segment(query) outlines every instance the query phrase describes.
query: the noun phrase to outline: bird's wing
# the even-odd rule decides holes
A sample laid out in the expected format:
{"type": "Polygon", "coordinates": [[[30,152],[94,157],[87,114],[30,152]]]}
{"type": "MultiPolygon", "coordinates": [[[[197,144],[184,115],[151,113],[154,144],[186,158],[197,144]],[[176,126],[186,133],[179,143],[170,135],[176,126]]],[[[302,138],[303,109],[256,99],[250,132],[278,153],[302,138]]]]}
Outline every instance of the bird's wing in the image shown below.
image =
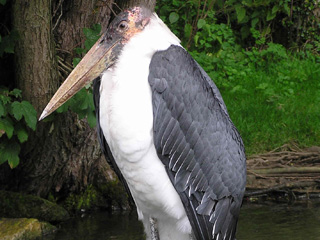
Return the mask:
{"type": "Polygon", "coordinates": [[[100,123],[100,119],[99,114],[100,114],[99,110],[100,102],[100,88],[101,78],[99,77],[94,80],[93,87],[93,95],[95,108],[97,123],[97,132],[98,138],[102,151],[103,152],[108,163],[117,175],[120,181],[123,183],[127,193],[129,197],[128,199],[131,207],[134,206],[134,202],[130,191],[128,185],[121,172],[117,165],[109,147],[103,133],[100,123]]]}
{"type": "Polygon", "coordinates": [[[244,192],[246,179],[245,173],[246,166],[244,148],[241,137],[229,118],[224,102],[216,86],[204,71],[183,48],[173,45],[166,50],[155,53],[150,64],[149,83],[151,87],[152,95],[154,121],[153,125],[154,135],[154,142],[158,156],[165,166],[169,177],[176,190],[179,194],[196,237],[203,240],[212,239],[234,239],[238,216],[244,192]]]}

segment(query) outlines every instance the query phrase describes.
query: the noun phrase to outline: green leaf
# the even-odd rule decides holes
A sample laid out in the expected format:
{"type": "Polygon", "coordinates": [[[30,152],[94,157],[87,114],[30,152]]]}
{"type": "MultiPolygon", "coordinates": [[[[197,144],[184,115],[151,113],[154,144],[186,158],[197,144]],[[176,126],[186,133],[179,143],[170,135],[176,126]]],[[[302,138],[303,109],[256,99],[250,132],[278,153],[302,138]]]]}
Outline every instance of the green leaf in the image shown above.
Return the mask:
{"type": "Polygon", "coordinates": [[[198,45],[199,35],[195,35],[194,37],[194,41],[196,46],[198,45]]]}
{"type": "Polygon", "coordinates": [[[243,4],[249,7],[252,7],[253,3],[252,4],[252,0],[243,0],[243,4]]]}
{"type": "Polygon", "coordinates": [[[237,16],[238,23],[241,23],[244,19],[246,15],[246,9],[242,6],[239,4],[235,6],[235,8],[237,16]]]}
{"type": "Polygon", "coordinates": [[[286,16],[290,16],[291,15],[291,11],[289,5],[288,7],[288,3],[285,3],[283,7],[284,7],[284,12],[288,15],[286,16]]]}
{"type": "Polygon", "coordinates": [[[76,53],[77,54],[81,54],[86,52],[86,50],[82,48],[76,48],[74,49],[76,53]]]}
{"type": "Polygon", "coordinates": [[[5,114],[5,109],[3,104],[1,100],[0,103],[0,117],[4,116],[5,114]]]}
{"type": "Polygon", "coordinates": [[[277,13],[279,9],[279,5],[275,5],[272,9],[272,14],[276,14],[277,13]]]}
{"type": "Polygon", "coordinates": [[[12,112],[12,113],[16,120],[20,121],[22,119],[23,115],[21,108],[21,103],[17,101],[16,101],[11,104],[12,112]]]}
{"type": "Polygon", "coordinates": [[[11,168],[15,168],[19,163],[19,160],[20,146],[16,141],[12,141],[12,140],[10,141],[6,141],[0,144],[0,164],[5,163],[3,162],[8,161],[8,163],[11,168]]]}
{"type": "Polygon", "coordinates": [[[270,8],[267,14],[267,21],[271,21],[272,20],[276,17],[276,13],[272,13],[272,9],[271,11],[270,8]]]}
{"type": "Polygon", "coordinates": [[[259,19],[257,18],[255,18],[251,20],[251,27],[253,27],[254,28],[259,21],[259,19]]]}
{"type": "Polygon", "coordinates": [[[73,58],[73,67],[76,67],[79,63],[81,60],[81,58],[73,58]]]}
{"type": "Polygon", "coordinates": [[[6,4],[6,0],[0,0],[0,4],[5,5],[6,4]]]}
{"type": "Polygon", "coordinates": [[[78,113],[87,108],[88,108],[87,95],[87,91],[83,88],[73,97],[74,99],[74,104],[70,104],[70,109],[75,112],[78,113]]]}
{"type": "Polygon", "coordinates": [[[27,130],[21,125],[19,124],[15,126],[15,132],[21,144],[22,143],[23,143],[28,140],[28,134],[27,130]]]}
{"type": "Polygon", "coordinates": [[[0,118],[0,132],[1,130],[4,131],[6,133],[9,139],[11,138],[13,134],[14,128],[12,121],[8,117],[6,118],[0,118]]]}
{"type": "Polygon", "coordinates": [[[262,83],[260,84],[255,88],[258,89],[264,90],[269,87],[269,84],[267,83],[262,83]]]}
{"type": "Polygon", "coordinates": [[[94,24],[91,29],[92,29],[92,30],[98,37],[100,35],[101,29],[101,24],[94,24]]]}
{"type": "Polygon", "coordinates": [[[262,15],[261,11],[256,10],[251,14],[250,15],[250,16],[252,19],[258,17],[258,18],[261,17],[261,13],[262,15]]]}
{"type": "Polygon", "coordinates": [[[227,3],[227,5],[231,6],[238,0],[229,0],[225,2],[227,3]]]}
{"type": "Polygon", "coordinates": [[[100,24],[96,24],[91,28],[84,28],[83,30],[84,34],[86,37],[85,46],[88,51],[96,42],[99,38],[100,36],[101,26],[100,24]]]}
{"type": "Polygon", "coordinates": [[[10,93],[10,95],[12,95],[16,97],[17,98],[22,97],[22,91],[19,89],[13,89],[10,93]]]}
{"type": "Polygon", "coordinates": [[[88,110],[87,115],[87,120],[90,127],[93,128],[96,126],[96,117],[93,111],[92,110],[88,110]]]}
{"type": "Polygon", "coordinates": [[[21,101],[23,102],[14,101],[11,106],[12,108],[12,112],[15,118],[19,121],[21,120],[22,116],[23,116],[27,126],[34,130],[35,130],[37,121],[36,113],[37,115],[37,113],[33,106],[28,102],[26,101],[21,101]]]}
{"type": "Polygon", "coordinates": [[[191,24],[185,24],[184,29],[184,33],[185,37],[189,39],[191,35],[192,31],[192,27],[191,24]]]}
{"type": "Polygon", "coordinates": [[[24,117],[25,121],[30,128],[34,130],[36,129],[37,117],[37,113],[33,106],[28,102],[26,101],[22,101],[21,103],[23,107],[24,111],[24,117]]]}
{"type": "Polygon", "coordinates": [[[86,93],[86,94],[83,95],[82,98],[81,102],[79,102],[79,106],[81,110],[85,110],[85,109],[89,108],[90,101],[91,101],[93,97],[86,93]]]}
{"type": "Polygon", "coordinates": [[[269,25],[267,28],[263,29],[262,34],[261,32],[261,36],[265,36],[269,34],[271,31],[271,29],[269,25]]]}
{"type": "Polygon", "coordinates": [[[217,5],[218,3],[219,8],[223,8],[223,6],[225,2],[225,0],[217,0],[217,5]]]}
{"type": "Polygon", "coordinates": [[[197,24],[197,28],[200,29],[201,29],[206,25],[206,21],[203,19],[199,19],[197,24]]]}
{"type": "Polygon", "coordinates": [[[2,91],[0,94],[0,102],[1,100],[4,105],[5,105],[9,103],[10,101],[11,103],[11,98],[12,97],[8,96],[8,91],[2,91]]]}
{"type": "Polygon", "coordinates": [[[61,106],[55,111],[58,113],[62,113],[68,111],[69,107],[74,101],[74,97],[73,97],[70,99],[61,106]]]}
{"type": "Polygon", "coordinates": [[[179,17],[179,14],[175,12],[171,12],[169,16],[169,20],[171,24],[172,24],[178,21],[179,17]]]}

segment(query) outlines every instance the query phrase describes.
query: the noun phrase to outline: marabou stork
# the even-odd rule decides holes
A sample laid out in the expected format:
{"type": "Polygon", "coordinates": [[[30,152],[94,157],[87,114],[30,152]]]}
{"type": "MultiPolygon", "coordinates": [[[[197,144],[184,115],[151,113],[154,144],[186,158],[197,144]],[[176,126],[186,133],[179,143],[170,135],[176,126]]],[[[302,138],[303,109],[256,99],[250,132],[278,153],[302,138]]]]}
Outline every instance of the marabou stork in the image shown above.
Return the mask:
{"type": "Polygon", "coordinates": [[[160,240],[201,239],[223,239],[234,240],[237,222],[246,182],[246,161],[242,139],[230,119],[225,105],[218,89],[207,74],[180,44],[179,40],[155,14],[143,7],[134,7],[120,13],[111,23],[106,31],[72,72],[53,97],[41,115],[40,120],[50,114],[84,86],[94,80],[94,97],[98,127],[99,140],[104,153],[117,174],[133,198],[136,205],[139,219],[143,222],[148,240],[152,235],[150,219],[156,220],[160,240]]]}

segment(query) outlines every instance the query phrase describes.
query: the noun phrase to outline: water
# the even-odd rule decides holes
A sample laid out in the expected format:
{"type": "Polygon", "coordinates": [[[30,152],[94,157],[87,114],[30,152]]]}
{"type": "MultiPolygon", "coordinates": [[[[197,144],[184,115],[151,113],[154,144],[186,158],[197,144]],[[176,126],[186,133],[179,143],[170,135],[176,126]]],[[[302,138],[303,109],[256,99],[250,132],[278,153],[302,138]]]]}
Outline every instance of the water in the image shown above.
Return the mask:
{"type": "Polygon", "coordinates": [[[261,205],[244,205],[242,209],[239,221],[237,239],[240,240],[311,240],[320,240],[320,202],[310,202],[308,203],[291,205],[283,204],[261,205]]]}
{"type": "MultiPolygon", "coordinates": [[[[293,205],[283,204],[244,204],[242,208],[238,226],[237,239],[242,240],[320,240],[320,202],[307,202],[293,205]]],[[[135,213],[131,214],[111,214],[103,212],[101,213],[88,214],[82,217],[78,217],[61,224],[60,229],[54,236],[51,236],[45,239],[60,240],[139,240],[143,239],[143,229],[135,213]]]]}

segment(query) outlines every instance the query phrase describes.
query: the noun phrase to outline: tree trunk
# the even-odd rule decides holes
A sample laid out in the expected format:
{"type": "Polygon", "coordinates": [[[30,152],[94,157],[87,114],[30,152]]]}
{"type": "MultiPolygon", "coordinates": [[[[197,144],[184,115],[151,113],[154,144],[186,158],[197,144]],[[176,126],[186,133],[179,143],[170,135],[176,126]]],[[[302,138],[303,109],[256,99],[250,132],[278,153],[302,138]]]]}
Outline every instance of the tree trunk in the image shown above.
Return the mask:
{"type": "MultiPolygon", "coordinates": [[[[59,45],[59,52],[68,53],[60,55],[69,63],[72,58],[72,50],[83,43],[82,27],[89,27],[94,23],[101,22],[105,28],[109,19],[111,2],[106,5],[97,6],[97,1],[88,0],[76,1],[58,1],[53,3],[54,11],[54,26],[51,21],[52,17],[51,0],[20,1],[16,0],[13,4],[13,24],[20,37],[16,45],[15,53],[16,73],[16,83],[23,93],[23,98],[31,102],[36,109],[39,116],[62,81],[59,75],[53,34],[51,29],[55,28],[56,38],[59,45]]],[[[18,168],[10,172],[12,181],[6,183],[10,188],[45,197],[51,194],[57,198],[65,198],[69,193],[82,191],[87,186],[96,182],[105,182],[114,177],[101,154],[100,148],[97,142],[96,131],[90,128],[85,120],[79,120],[75,114],[69,112],[64,114],[57,115],[52,122],[38,122],[36,133],[31,131],[28,142],[22,147],[21,162],[18,168]]]]}
{"type": "MultiPolygon", "coordinates": [[[[113,1],[87,0],[36,0],[32,1],[16,0],[12,4],[12,14],[13,28],[17,30],[19,37],[15,47],[15,85],[22,90],[23,98],[31,102],[39,116],[46,105],[57,89],[70,72],[74,55],[73,51],[75,47],[83,47],[84,43],[83,27],[90,27],[95,23],[100,23],[105,31],[110,18],[113,1]]],[[[2,188],[34,194],[45,198],[50,194],[61,201],[71,193],[78,193],[84,190],[90,184],[95,185],[108,184],[109,180],[114,180],[115,175],[110,169],[101,153],[95,130],[90,128],[85,120],[79,120],[76,114],[70,112],[57,115],[50,121],[38,122],[36,132],[29,132],[29,140],[23,145],[20,157],[20,164],[15,170],[10,170],[7,164],[0,165],[0,187],[2,188]]],[[[121,1],[121,7],[132,6],[142,1],[121,1]]],[[[154,9],[155,1],[144,1],[149,8],[154,9]]]]}

